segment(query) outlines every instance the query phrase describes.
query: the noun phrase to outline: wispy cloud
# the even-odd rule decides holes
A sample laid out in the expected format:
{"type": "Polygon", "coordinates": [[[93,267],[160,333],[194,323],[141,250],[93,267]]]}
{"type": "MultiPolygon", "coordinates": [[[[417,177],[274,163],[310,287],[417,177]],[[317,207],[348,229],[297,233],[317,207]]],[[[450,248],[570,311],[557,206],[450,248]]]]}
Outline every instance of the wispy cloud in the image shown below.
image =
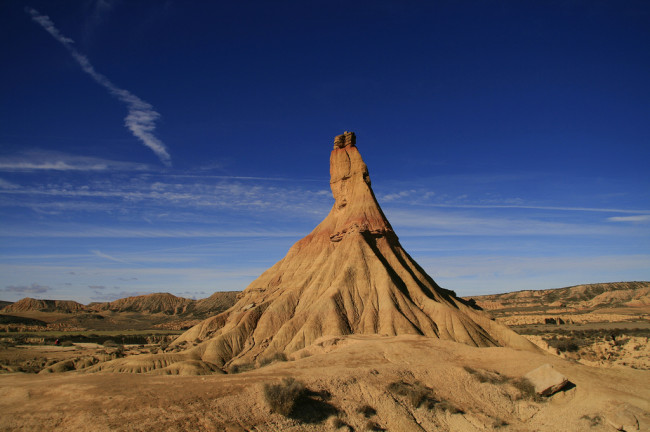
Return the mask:
{"type": "Polygon", "coordinates": [[[429,210],[413,209],[395,210],[389,208],[386,212],[389,219],[399,234],[406,236],[413,235],[421,236],[428,235],[458,235],[462,236],[471,235],[494,236],[541,235],[595,235],[620,234],[623,227],[616,228],[610,225],[598,224],[581,222],[577,223],[568,220],[564,221],[551,221],[528,216],[516,217],[512,215],[485,215],[468,212],[437,212],[429,210]]]}
{"type": "Polygon", "coordinates": [[[34,283],[28,286],[23,285],[17,286],[13,285],[5,287],[2,291],[9,292],[27,294],[39,294],[47,292],[52,288],[48,286],[41,285],[34,283]]]}
{"type": "Polygon", "coordinates": [[[113,293],[105,293],[98,291],[94,291],[95,296],[90,296],[91,300],[96,301],[112,301],[124,298],[144,295],[151,294],[153,292],[143,291],[124,291],[113,293]]]}
{"type": "Polygon", "coordinates": [[[124,264],[130,264],[130,263],[126,261],[112,256],[101,252],[102,251],[96,250],[91,250],[92,253],[97,256],[108,260],[124,264]]]}
{"type": "Polygon", "coordinates": [[[0,179],[0,189],[19,189],[20,187],[20,186],[2,179],[0,179]]]}
{"type": "Polygon", "coordinates": [[[54,151],[30,150],[13,155],[0,157],[0,171],[11,172],[34,171],[50,170],[57,171],[144,171],[149,169],[148,165],[136,163],[119,161],[93,157],[73,155],[54,151]]]}
{"type": "Polygon", "coordinates": [[[609,217],[607,220],[611,222],[646,222],[650,221],[650,215],[638,215],[634,216],[627,216],[609,217]]]}
{"type": "Polygon", "coordinates": [[[93,177],[91,181],[80,182],[73,176],[58,178],[47,184],[32,183],[13,188],[0,188],[0,207],[25,207],[44,214],[72,213],[105,211],[115,214],[118,202],[120,214],[136,216],[140,221],[144,218],[151,220],[163,219],[167,222],[188,218],[205,219],[206,212],[251,211],[250,216],[259,215],[263,212],[276,212],[288,218],[295,218],[299,216],[325,215],[331,205],[331,193],[322,189],[308,189],[299,184],[266,184],[262,182],[250,182],[226,180],[215,182],[210,178],[188,182],[181,179],[166,181],[168,176],[159,176],[151,171],[137,176],[125,177],[119,174],[109,177],[93,177]]]}
{"type": "Polygon", "coordinates": [[[127,90],[117,87],[105,76],[97,72],[86,56],[82,54],[73,46],[74,41],[61,33],[48,16],[41,14],[33,8],[27,8],[27,12],[31,15],[32,19],[40,25],[58,41],[62,44],[84,71],[96,82],[108,90],[110,94],[127,105],[128,112],[124,123],[134,136],[141,140],[143,144],[151,149],[165,165],[171,166],[171,158],[163,142],[158,139],[153,133],[155,129],[155,122],[161,115],[154,110],[152,106],[127,90]]]}

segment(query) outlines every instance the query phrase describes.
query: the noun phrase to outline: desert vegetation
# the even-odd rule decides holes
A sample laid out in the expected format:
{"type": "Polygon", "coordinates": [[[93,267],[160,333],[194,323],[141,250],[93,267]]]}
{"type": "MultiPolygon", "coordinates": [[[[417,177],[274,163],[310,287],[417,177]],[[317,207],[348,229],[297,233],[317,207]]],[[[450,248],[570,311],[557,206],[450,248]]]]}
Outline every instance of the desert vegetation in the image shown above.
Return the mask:
{"type": "Polygon", "coordinates": [[[271,411],[284,416],[289,416],[297,406],[299,399],[303,397],[306,391],[304,384],[292,378],[284,378],[281,383],[275,384],[264,384],[263,389],[264,399],[268,405],[271,411]]]}
{"type": "Polygon", "coordinates": [[[542,402],[546,400],[536,392],[533,384],[526,377],[509,377],[494,371],[476,369],[469,366],[465,366],[462,368],[481,383],[487,383],[497,385],[509,385],[518,391],[518,395],[513,399],[518,400],[525,399],[537,402],[542,402]]]}
{"type": "Polygon", "coordinates": [[[436,397],[434,390],[417,381],[410,383],[403,381],[395,381],[388,385],[387,389],[391,394],[403,397],[413,409],[423,407],[430,410],[437,409],[453,413],[462,413],[462,411],[449,402],[436,397]]]}

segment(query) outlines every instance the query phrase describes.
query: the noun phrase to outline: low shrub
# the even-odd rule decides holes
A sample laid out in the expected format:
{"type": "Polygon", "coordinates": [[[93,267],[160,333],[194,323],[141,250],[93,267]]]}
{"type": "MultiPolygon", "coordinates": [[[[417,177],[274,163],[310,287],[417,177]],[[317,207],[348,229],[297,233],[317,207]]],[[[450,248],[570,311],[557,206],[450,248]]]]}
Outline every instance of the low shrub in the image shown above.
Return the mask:
{"type": "Polygon", "coordinates": [[[258,361],[258,367],[263,367],[272,363],[277,362],[285,362],[288,360],[286,355],[282,352],[278,352],[270,356],[265,357],[259,360],[258,361]]]}
{"type": "Polygon", "coordinates": [[[339,429],[348,426],[348,424],[344,421],[338,417],[332,417],[331,424],[334,429],[339,429]]]}
{"type": "Polygon", "coordinates": [[[586,420],[590,423],[590,427],[595,427],[601,425],[603,422],[603,418],[600,416],[596,415],[593,417],[591,417],[587,415],[583,415],[581,418],[586,420]]]}
{"type": "Polygon", "coordinates": [[[472,368],[468,366],[464,366],[464,370],[474,376],[479,382],[484,383],[499,384],[503,384],[507,382],[508,378],[499,374],[500,373],[484,370],[477,370],[472,368]]]}
{"type": "Polygon", "coordinates": [[[562,339],[553,344],[548,344],[561,352],[575,352],[579,350],[579,346],[575,339],[562,339]]]}
{"type": "Polygon", "coordinates": [[[416,381],[416,382],[412,384],[401,381],[391,383],[388,387],[388,390],[392,393],[405,397],[413,408],[418,408],[422,406],[430,410],[435,408],[452,413],[460,413],[464,412],[448,401],[437,399],[433,390],[416,381]]]}
{"type": "Polygon", "coordinates": [[[357,412],[363,415],[364,417],[369,418],[373,416],[377,413],[375,409],[372,407],[368,405],[363,405],[357,409],[357,412]]]}
{"type": "Polygon", "coordinates": [[[231,374],[235,374],[244,372],[255,368],[254,364],[248,363],[242,363],[238,364],[231,364],[227,369],[227,373],[231,374]]]}
{"type": "Polygon", "coordinates": [[[464,411],[452,404],[448,401],[444,400],[442,400],[436,404],[436,408],[450,413],[451,414],[464,414],[464,411]]]}
{"type": "Polygon", "coordinates": [[[391,383],[388,387],[388,390],[392,393],[405,397],[413,408],[418,408],[423,405],[428,409],[432,409],[438,401],[435,399],[433,390],[418,382],[412,384],[401,381],[391,383]]]}
{"type": "Polygon", "coordinates": [[[515,399],[517,400],[527,399],[539,402],[546,400],[536,393],[534,386],[528,379],[523,377],[517,378],[511,378],[492,371],[482,370],[477,370],[467,366],[463,368],[480,382],[501,385],[510,384],[519,391],[519,396],[515,399]]]}
{"type": "Polygon", "coordinates": [[[374,431],[383,431],[386,429],[383,429],[380,425],[375,422],[369,419],[365,426],[365,430],[374,431]]]}
{"type": "Polygon", "coordinates": [[[510,384],[513,385],[520,393],[520,397],[517,399],[527,399],[535,401],[540,402],[544,400],[535,390],[534,386],[526,377],[521,377],[510,380],[510,384]]]}
{"type": "Polygon", "coordinates": [[[292,378],[284,378],[282,382],[278,384],[265,384],[263,387],[263,392],[264,398],[271,411],[282,415],[286,417],[290,415],[299,400],[304,394],[306,389],[303,383],[292,378]]]}

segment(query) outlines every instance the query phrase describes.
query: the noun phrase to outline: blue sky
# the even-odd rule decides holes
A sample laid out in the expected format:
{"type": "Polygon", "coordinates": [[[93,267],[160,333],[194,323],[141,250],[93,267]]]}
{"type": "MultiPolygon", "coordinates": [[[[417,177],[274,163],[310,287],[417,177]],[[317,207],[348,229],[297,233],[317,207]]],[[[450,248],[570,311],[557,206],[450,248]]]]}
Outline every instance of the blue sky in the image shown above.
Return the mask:
{"type": "Polygon", "coordinates": [[[0,7],[0,299],[13,301],[25,297],[72,299],[86,303],[157,291],[200,299],[220,290],[242,290],[326,216],[333,202],[329,188],[329,156],[334,136],[348,130],[356,131],[358,147],[368,166],[376,195],[406,249],[441,286],[465,295],[560,287],[584,283],[650,279],[650,105],[650,4],[644,1],[436,1],[299,2],[73,1],[58,2],[5,0],[0,7]]]}

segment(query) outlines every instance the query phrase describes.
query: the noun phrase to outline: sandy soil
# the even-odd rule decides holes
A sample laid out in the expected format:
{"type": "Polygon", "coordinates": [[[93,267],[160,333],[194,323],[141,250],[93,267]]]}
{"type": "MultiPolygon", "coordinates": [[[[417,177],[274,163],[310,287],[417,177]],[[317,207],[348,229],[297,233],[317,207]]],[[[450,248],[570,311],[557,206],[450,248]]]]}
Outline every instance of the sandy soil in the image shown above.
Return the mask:
{"type": "Polygon", "coordinates": [[[9,374],[0,376],[0,430],[46,430],[223,431],[312,431],[321,430],[458,431],[490,430],[535,431],[614,431],[609,422],[635,421],[641,431],[650,429],[650,372],[640,370],[591,367],[540,352],[519,351],[507,348],[474,348],[451,342],[416,336],[381,337],[377,336],[351,336],[321,341],[306,351],[296,353],[296,360],[275,363],[262,368],[234,375],[212,375],[191,377],[69,372],[49,375],[9,374]],[[494,376],[517,378],[547,362],[570,379],[573,386],[541,402],[527,398],[507,380],[501,383],[482,382],[463,367],[467,366],[480,371],[492,371],[494,376]],[[283,377],[292,377],[304,383],[311,393],[303,399],[288,418],[271,412],[262,392],[262,384],[279,382],[283,377]],[[395,382],[427,388],[438,403],[432,406],[414,407],[409,398],[388,389],[395,382]]]}

